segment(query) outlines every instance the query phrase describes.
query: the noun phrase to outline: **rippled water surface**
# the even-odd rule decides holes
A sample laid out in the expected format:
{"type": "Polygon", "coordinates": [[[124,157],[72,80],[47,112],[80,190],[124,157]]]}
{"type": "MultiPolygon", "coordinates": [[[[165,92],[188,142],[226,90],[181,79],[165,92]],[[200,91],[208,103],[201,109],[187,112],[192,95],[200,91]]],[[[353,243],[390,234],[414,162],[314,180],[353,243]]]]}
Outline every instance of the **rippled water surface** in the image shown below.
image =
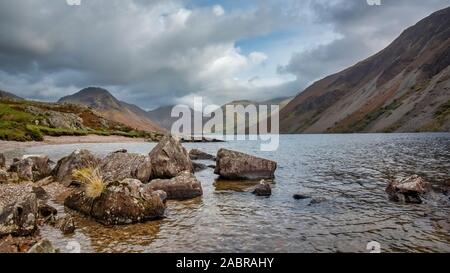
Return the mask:
{"type": "MultiPolygon", "coordinates": [[[[68,251],[67,242],[80,241],[83,252],[287,252],[333,252],[348,251],[365,252],[367,243],[371,241],[378,241],[385,252],[450,252],[450,207],[448,197],[439,192],[439,202],[431,201],[421,205],[401,205],[390,202],[384,191],[390,177],[401,177],[412,174],[422,175],[435,185],[450,186],[450,134],[407,134],[369,135],[297,135],[281,137],[279,150],[275,152],[260,152],[258,142],[238,142],[195,144],[186,144],[186,149],[199,148],[210,153],[216,153],[219,148],[224,147],[268,158],[277,161],[279,165],[273,187],[273,196],[269,198],[254,197],[250,192],[255,184],[217,181],[212,168],[197,174],[204,188],[204,197],[184,202],[169,202],[165,220],[135,225],[108,228],[77,215],[78,230],[74,236],[63,236],[59,231],[48,227],[41,232],[64,251],[68,251]],[[308,207],[309,200],[298,201],[293,199],[293,193],[308,193],[313,197],[327,198],[325,202],[308,207]]],[[[147,154],[156,145],[151,143],[123,144],[88,144],[36,147],[20,151],[29,154],[48,154],[55,160],[70,153],[77,148],[86,148],[101,156],[124,147],[131,152],[147,154]]],[[[64,214],[64,208],[58,204],[59,212],[64,214]]]]}

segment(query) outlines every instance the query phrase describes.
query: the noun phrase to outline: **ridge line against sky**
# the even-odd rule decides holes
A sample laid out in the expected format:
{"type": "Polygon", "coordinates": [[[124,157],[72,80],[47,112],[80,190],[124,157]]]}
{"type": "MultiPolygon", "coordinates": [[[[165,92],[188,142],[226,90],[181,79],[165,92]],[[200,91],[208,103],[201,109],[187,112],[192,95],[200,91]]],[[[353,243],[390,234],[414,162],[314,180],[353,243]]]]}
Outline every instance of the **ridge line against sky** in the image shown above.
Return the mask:
{"type": "Polygon", "coordinates": [[[246,1],[174,0],[83,0],[81,6],[68,6],[65,0],[2,0],[0,6],[0,89],[31,99],[53,101],[89,86],[105,87],[119,99],[147,109],[178,103],[190,103],[193,96],[203,96],[206,103],[224,104],[230,101],[245,99],[261,101],[277,97],[293,96],[316,80],[352,65],[383,49],[405,29],[434,12],[448,6],[448,0],[383,0],[381,6],[369,6],[365,0],[314,0],[298,1],[250,0],[246,1]]]}

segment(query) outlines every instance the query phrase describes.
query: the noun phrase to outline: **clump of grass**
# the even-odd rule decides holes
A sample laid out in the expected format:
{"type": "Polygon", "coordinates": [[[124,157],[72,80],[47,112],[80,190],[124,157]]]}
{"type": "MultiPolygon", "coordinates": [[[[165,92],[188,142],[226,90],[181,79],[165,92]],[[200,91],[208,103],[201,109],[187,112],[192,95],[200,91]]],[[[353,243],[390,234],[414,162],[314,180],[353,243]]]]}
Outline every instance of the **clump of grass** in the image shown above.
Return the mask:
{"type": "Polygon", "coordinates": [[[104,191],[106,187],[102,174],[98,168],[90,167],[75,170],[72,174],[73,177],[85,185],[85,190],[86,196],[94,199],[100,197],[104,191]]]}

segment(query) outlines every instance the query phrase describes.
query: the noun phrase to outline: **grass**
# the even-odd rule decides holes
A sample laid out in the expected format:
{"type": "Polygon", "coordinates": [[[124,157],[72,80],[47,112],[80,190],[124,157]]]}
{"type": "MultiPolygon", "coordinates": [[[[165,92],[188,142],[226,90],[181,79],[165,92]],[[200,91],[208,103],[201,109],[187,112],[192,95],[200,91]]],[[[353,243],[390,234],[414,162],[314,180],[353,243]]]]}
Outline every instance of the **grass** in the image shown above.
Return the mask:
{"type": "Polygon", "coordinates": [[[104,180],[102,175],[99,169],[93,167],[81,168],[83,169],[76,170],[72,173],[73,178],[79,181],[85,185],[85,192],[87,197],[94,199],[100,197],[106,188],[104,180]]]}
{"type": "Polygon", "coordinates": [[[109,121],[105,124],[105,120],[89,109],[84,107],[68,104],[57,104],[26,101],[0,100],[0,140],[13,141],[42,141],[45,136],[85,136],[91,134],[105,136],[109,136],[113,135],[134,138],[144,138],[154,140],[159,140],[163,135],[159,133],[155,133],[136,130],[120,123],[109,121]],[[83,121],[84,129],[50,128],[52,127],[42,126],[42,121],[47,118],[45,111],[56,111],[62,113],[72,113],[78,115],[83,121]],[[30,105],[38,109],[43,113],[34,114],[28,113],[26,110],[30,105]]]}

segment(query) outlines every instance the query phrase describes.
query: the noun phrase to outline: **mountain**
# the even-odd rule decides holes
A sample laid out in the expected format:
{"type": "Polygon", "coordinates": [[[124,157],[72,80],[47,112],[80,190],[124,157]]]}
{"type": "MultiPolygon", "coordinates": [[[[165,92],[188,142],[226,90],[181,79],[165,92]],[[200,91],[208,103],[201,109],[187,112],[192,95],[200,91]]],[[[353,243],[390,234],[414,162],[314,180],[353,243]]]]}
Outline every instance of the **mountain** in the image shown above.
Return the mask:
{"type": "Polygon", "coordinates": [[[57,103],[70,103],[84,105],[90,107],[109,119],[129,126],[136,129],[151,132],[164,132],[164,129],[157,125],[147,117],[147,113],[136,105],[129,104],[118,100],[108,91],[102,88],[90,87],[82,90],[72,95],[61,98],[57,103]]]}
{"type": "Polygon", "coordinates": [[[0,92],[0,140],[17,141],[42,141],[44,136],[82,136],[91,134],[104,136],[113,135],[123,136],[133,138],[140,137],[155,141],[159,141],[163,136],[163,133],[140,131],[118,122],[109,120],[91,108],[82,105],[74,104],[66,104],[48,103],[24,100],[10,93],[4,92],[0,92]]]}
{"type": "Polygon", "coordinates": [[[387,132],[450,131],[450,11],[450,7],[433,14],[403,32],[395,41],[382,51],[367,59],[343,71],[318,81],[306,89],[290,102],[280,113],[281,131],[285,133],[312,133],[387,132]]]}
{"type": "MultiPolygon", "coordinates": [[[[174,106],[175,105],[171,105],[167,106],[160,107],[154,110],[147,112],[147,117],[165,129],[170,130],[173,123],[180,118],[171,118],[171,112],[174,106]]],[[[248,100],[240,100],[231,102],[226,104],[221,107],[226,114],[225,109],[227,105],[242,105],[246,106],[250,104],[253,104],[257,106],[262,105],[280,105],[280,110],[289,103],[292,98],[284,97],[279,98],[275,98],[267,101],[259,102],[252,101],[248,100]]],[[[204,117],[204,122],[206,122],[210,119],[204,117]]],[[[191,119],[193,121],[193,109],[191,119]]]]}
{"type": "Polygon", "coordinates": [[[22,100],[24,99],[20,97],[13,94],[12,93],[1,90],[0,91],[0,99],[7,99],[18,100],[22,100]]]}

